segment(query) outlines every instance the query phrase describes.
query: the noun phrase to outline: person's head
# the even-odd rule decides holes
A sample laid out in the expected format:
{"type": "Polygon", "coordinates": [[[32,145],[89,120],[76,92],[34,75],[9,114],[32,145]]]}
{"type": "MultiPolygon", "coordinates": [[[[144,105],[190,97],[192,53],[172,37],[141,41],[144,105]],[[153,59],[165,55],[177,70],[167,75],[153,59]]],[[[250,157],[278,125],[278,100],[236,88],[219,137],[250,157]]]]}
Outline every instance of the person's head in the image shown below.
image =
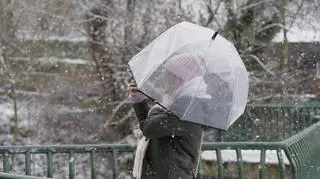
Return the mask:
{"type": "Polygon", "coordinates": [[[163,87],[167,94],[168,93],[173,93],[181,86],[186,82],[202,74],[202,70],[200,64],[200,60],[195,56],[190,53],[183,53],[179,54],[175,54],[168,58],[164,64],[164,70],[162,79],[163,87]]]}
{"type": "Polygon", "coordinates": [[[196,56],[190,53],[182,53],[180,54],[175,54],[170,57],[169,58],[165,63],[164,66],[165,69],[174,74],[178,77],[184,80],[185,82],[190,80],[198,76],[202,76],[203,70],[201,66],[201,60],[196,56]]]}
{"type": "Polygon", "coordinates": [[[196,57],[189,53],[175,54],[171,56],[163,63],[162,67],[157,69],[160,71],[155,72],[151,78],[155,79],[154,81],[154,85],[157,91],[161,93],[163,99],[169,103],[169,101],[174,99],[176,95],[177,90],[190,80],[202,74],[202,70],[200,66],[200,60],[196,57]]]}

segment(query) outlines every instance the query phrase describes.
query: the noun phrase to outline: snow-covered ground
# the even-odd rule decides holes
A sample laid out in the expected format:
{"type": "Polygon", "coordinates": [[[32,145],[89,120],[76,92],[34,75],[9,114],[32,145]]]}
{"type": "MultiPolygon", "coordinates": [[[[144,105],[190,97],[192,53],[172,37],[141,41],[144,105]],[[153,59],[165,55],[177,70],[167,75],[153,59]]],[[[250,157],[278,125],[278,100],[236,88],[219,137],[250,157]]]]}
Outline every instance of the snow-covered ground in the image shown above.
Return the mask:
{"type": "MultiPolygon", "coordinates": [[[[18,109],[17,114],[18,112],[18,127],[21,128],[30,129],[36,129],[39,122],[39,118],[44,107],[44,105],[42,105],[30,100],[31,101],[17,101],[18,109]]],[[[10,125],[11,121],[14,116],[14,112],[13,103],[10,101],[5,101],[0,103],[0,116],[1,126],[2,130],[8,131],[8,133],[4,134],[0,134],[0,136],[6,138],[6,134],[7,135],[9,135],[10,129],[10,125]]],[[[8,142],[9,142],[8,138],[7,141],[8,142]]]]}
{"type": "Polygon", "coordinates": [[[12,104],[8,103],[0,103],[0,118],[1,124],[7,124],[9,123],[11,118],[13,117],[14,113],[12,104]]]}
{"type": "MultiPolygon", "coordinates": [[[[261,151],[259,150],[243,150],[241,151],[242,157],[242,161],[248,163],[260,163],[260,155],[261,151]]],[[[237,162],[236,150],[221,150],[221,153],[223,162],[237,162]]],[[[274,150],[267,150],[266,153],[265,163],[270,164],[278,164],[279,162],[277,155],[277,152],[274,150]]],[[[206,150],[208,151],[203,151],[201,155],[202,160],[212,161],[217,160],[217,156],[215,151],[206,150]]],[[[283,150],[282,152],[283,160],[285,164],[289,164],[289,162],[283,150]]]]}
{"type": "Polygon", "coordinates": [[[91,61],[83,59],[77,58],[66,58],[56,57],[50,56],[52,57],[44,57],[34,58],[20,57],[13,57],[12,60],[21,61],[25,61],[29,62],[33,60],[39,62],[43,64],[51,64],[61,62],[59,63],[64,63],[72,65],[85,65],[89,64],[91,65],[95,64],[91,61]]]}
{"type": "Polygon", "coordinates": [[[30,40],[38,40],[55,41],[62,41],[79,42],[84,42],[88,41],[88,38],[85,36],[74,35],[72,36],[60,36],[54,35],[46,36],[45,38],[41,35],[39,35],[33,34],[27,31],[22,33],[21,32],[16,34],[16,35],[19,39],[30,40]]]}

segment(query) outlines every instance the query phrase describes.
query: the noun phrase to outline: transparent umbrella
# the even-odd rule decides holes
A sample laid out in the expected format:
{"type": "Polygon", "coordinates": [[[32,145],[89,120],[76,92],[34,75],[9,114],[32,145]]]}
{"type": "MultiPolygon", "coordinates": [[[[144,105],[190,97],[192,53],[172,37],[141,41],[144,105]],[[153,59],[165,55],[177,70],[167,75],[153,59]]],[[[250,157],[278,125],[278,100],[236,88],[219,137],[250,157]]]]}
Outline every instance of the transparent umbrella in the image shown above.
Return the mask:
{"type": "Polygon", "coordinates": [[[215,128],[226,130],[236,121],[243,112],[245,108],[248,94],[248,74],[242,60],[233,44],[211,29],[187,22],[181,22],[163,33],[129,61],[129,66],[135,79],[140,92],[155,100],[164,107],[183,120],[215,128]]]}

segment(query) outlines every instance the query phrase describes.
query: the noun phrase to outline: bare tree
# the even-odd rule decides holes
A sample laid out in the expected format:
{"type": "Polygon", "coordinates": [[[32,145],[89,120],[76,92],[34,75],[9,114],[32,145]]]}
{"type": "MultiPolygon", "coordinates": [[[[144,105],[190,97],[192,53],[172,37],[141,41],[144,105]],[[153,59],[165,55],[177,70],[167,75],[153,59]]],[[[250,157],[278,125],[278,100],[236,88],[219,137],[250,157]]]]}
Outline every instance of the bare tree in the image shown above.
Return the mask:
{"type": "MultiPolygon", "coordinates": [[[[59,1],[52,2],[32,1],[22,1],[18,4],[23,8],[28,8],[32,15],[36,14],[37,27],[33,27],[44,39],[51,34],[64,34],[66,29],[77,27],[76,31],[88,39],[88,57],[94,64],[96,76],[96,81],[100,86],[102,92],[99,96],[99,108],[104,114],[104,123],[97,132],[97,136],[104,141],[118,141],[130,134],[134,120],[134,113],[131,107],[124,101],[128,94],[126,90],[128,82],[132,78],[127,69],[127,63],[132,56],[137,53],[167,28],[181,21],[186,20],[211,28],[220,30],[223,35],[233,42],[239,50],[249,70],[255,73],[254,78],[267,83],[256,83],[262,85],[264,89],[268,89],[270,81],[278,81],[280,89],[282,83],[277,77],[286,71],[279,69],[291,64],[287,57],[287,46],[288,40],[284,40],[283,57],[279,58],[276,67],[270,67],[269,63],[276,60],[265,60],[264,55],[276,35],[282,30],[285,38],[295,20],[304,18],[306,10],[309,6],[301,0],[281,0],[277,1],[271,0],[220,0],[216,1],[204,0],[191,3],[184,1],[146,0],[137,1],[133,0],[118,1],[114,0],[95,0],[59,1]],[[197,3],[201,3],[197,10],[192,5],[197,3]],[[76,11],[77,17],[70,15],[71,11],[76,11]]],[[[6,40],[6,46],[10,48],[20,43],[6,40]]],[[[0,6],[2,8],[11,3],[5,3],[0,6]]],[[[15,29],[8,25],[8,29],[15,29]]]]}
{"type": "Polygon", "coordinates": [[[13,11],[15,5],[14,1],[8,0],[6,1],[0,1],[0,9],[2,9],[0,12],[0,20],[3,24],[0,28],[0,68],[2,68],[3,73],[5,81],[7,81],[9,86],[7,93],[7,96],[12,102],[14,114],[11,125],[11,132],[13,135],[13,139],[12,143],[16,143],[18,136],[18,130],[19,126],[18,121],[17,96],[16,91],[16,78],[14,74],[11,69],[11,65],[9,61],[8,57],[19,50],[15,36],[15,33],[17,29],[17,22],[20,20],[19,17],[15,17],[13,11]]]}
{"type": "MultiPolygon", "coordinates": [[[[257,92],[262,96],[268,94],[281,95],[279,94],[287,93],[286,85],[292,82],[292,75],[288,73],[294,73],[295,69],[289,70],[293,63],[289,61],[288,50],[289,46],[288,37],[288,33],[296,22],[300,21],[308,16],[308,13],[316,11],[314,10],[316,9],[310,10],[310,4],[317,4],[299,0],[293,0],[289,1],[285,0],[268,1],[252,0],[243,0],[239,1],[229,0],[224,0],[213,3],[210,1],[204,1],[206,11],[203,11],[199,21],[204,25],[211,27],[220,29],[222,34],[230,40],[234,42],[244,60],[249,71],[254,72],[255,78],[261,79],[261,83],[264,83],[268,85],[262,85],[265,93],[257,92]],[[271,41],[282,31],[283,41],[281,49],[281,56],[274,55],[273,57],[267,56],[272,47],[270,44],[275,43],[271,41]],[[272,64],[277,60],[277,65],[272,64]],[[221,12],[224,18],[221,18],[221,12]],[[263,72],[259,72],[262,68],[263,72]],[[226,9],[222,11],[219,9],[226,9]]],[[[253,91],[258,87],[252,87],[253,91]]],[[[308,22],[304,23],[307,27],[308,22]]]]}
{"type": "MultiPolygon", "coordinates": [[[[245,60],[249,70],[254,71],[262,68],[268,75],[277,78],[275,74],[281,74],[275,69],[271,69],[264,64],[268,62],[262,60],[263,54],[273,39],[283,28],[285,33],[289,28],[284,23],[284,18],[289,25],[295,22],[297,16],[301,16],[299,8],[288,8],[294,6],[300,7],[302,2],[297,0],[286,4],[282,4],[282,8],[290,9],[284,14],[274,1],[247,0],[241,1],[229,0],[213,1],[204,1],[205,12],[199,14],[198,19],[192,9],[189,9],[180,2],[171,2],[157,1],[139,2],[128,0],[127,4],[123,5],[115,3],[99,5],[105,9],[110,9],[113,15],[106,16],[99,13],[91,13],[97,15],[97,17],[103,16],[107,25],[103,27],[108,37],[103,37],[113,39],[112,44],[106,40],[104,44],[105,49],[111,50],[111,53],[106,60],[114,66],[108,66],[108,71],[118,75],[111,80],[118,84],[125,84],[129,77],[119,78],[119,70],[125,70],[125,68],[116,68],[127,63],[129,58],[136,53],[160,33],[169,27],[180,21],[185,20],[193,21],[209,27],[220,28],[222,34],[235,43],[236,47],[240,50],[241,55],[245,60]],[[221,8],[225,9],[226,18],[221,21],[221,8]],[[123,28],[123,33],[114,33],[114,26],[121,32],[123,28]],[[124,23],[117,23],[114,18],[116,13],[117,20],[124,23]],[[134,11],[136,7],[140,12],[134,11]],[[117,13],[112,10],[117,8],[117,13]]],[[[121,99],[126,97],[125,87],[107,85],[107,93],[112,88],[116,89],[112,95],[119,94],[118,98],[119,104],[112,108],[111,118],[107,118],[106,123],[100,131],[120,131],[123,129],[128,129],[128,124],[132,119],[132,112],[121,99]]],[[[120,134],[120,138],[124,137],[126,133],[120,134]]],[[[108,134],[101,132],[102,136],[107,136],[108,134]]],[[[123,73],[124,76],[128,76],[128,73],[123,73]]],[[[110,54],[110,51],[103,53],[110,54]]],[[[103,95],[108,97],[108,94],[103,95]]]]}

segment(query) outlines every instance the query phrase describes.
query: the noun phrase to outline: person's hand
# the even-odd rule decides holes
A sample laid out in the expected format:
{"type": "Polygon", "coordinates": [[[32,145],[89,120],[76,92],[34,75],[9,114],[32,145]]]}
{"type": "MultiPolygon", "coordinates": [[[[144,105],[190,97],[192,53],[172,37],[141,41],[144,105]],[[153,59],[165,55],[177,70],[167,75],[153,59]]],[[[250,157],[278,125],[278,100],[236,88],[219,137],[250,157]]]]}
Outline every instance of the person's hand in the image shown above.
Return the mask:
{"type": "Polygon", "coordinates": [[[135,82],[133,81],[131,81],[128,86],[129,88],[130,97],[131,96],[135,96],[137,93],[137,86],[135,82]]]}
{"type": "Polygon", "coordinates": [[[143,136],[143,134],[141,130],[139,129],[135,129],[133,132],[135,137],[138,139],[141,139],[143,136]]]}

